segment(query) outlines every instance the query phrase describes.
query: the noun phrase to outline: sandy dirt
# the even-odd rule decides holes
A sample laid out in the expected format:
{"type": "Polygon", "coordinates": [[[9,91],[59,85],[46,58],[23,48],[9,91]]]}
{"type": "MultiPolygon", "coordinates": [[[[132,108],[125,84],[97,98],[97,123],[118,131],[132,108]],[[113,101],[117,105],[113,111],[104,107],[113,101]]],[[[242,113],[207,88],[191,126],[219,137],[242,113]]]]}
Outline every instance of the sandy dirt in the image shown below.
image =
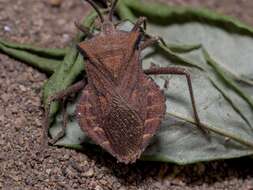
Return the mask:
{"type": "MultiPolygon", "coordinates": [[[[112,190],[164,190],[168,189],[179,190],[195,190],[200,189],[219,190],[253,190],[253,172],[252,159],[247,158],[225,161],[219,161],[207,163],[202,163],[186,166],[177,166],[173,164],[167,164],[138,161],[135,165],[128,166],[117,164],[114,158],[107,154],[87,149],[81,152],[62,148],[50,147],[46,150],[46,157],[42,158],[37,155],[42,134],[43,109],[41,102],[41,87],[47,77],[35,69],[12,59],[0,53],[0,170],[0,189],[6,190],[41,189],[60,190],[65,189],[112,190]]],[[[0,0],[0,38],[4,38],[18,42],[31,43],[46,47],[64,47],[69,43],[76,32],[73,22],[78,20],[87,13],[87,8],[78,1],[69,1],[65,0],[59,8],[50,6],[46,1],[24,0],[0,0]]],[[[173,0],[177,4],[190,3],[195,6],[204,6],[240,18],[253,26],[253,1],[249,0],[193,0],[189,1],[173,0]]],[[[172,3],[172,1],[161,0],[159,1],[172,3]]]]}

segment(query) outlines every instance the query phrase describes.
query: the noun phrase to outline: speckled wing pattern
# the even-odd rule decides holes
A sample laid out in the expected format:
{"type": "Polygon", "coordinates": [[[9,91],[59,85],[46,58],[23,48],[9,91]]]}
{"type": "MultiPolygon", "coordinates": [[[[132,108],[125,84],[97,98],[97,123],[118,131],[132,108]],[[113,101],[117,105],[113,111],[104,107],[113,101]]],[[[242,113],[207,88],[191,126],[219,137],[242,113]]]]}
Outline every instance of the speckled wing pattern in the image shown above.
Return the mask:
{"type": "Polygon", "coordinates": [[[139,37],[139,32],[124,33],[120,31],[110,36],[99,36],[93,39],[84,42],[79,45],[80,50],[88,57],[88,62],[86,66],[86,70],[88,77],[88,84],[83,91],[76,109],[78,120],[81,127],[93,141],[101,146],[114,156],[121,162],[128,163],[135,162],[139,157],[148,144],[151,138],[159,127],[165,112],[165,99],[163,93],[155,83],[147,76],[142,71],[139,59],[140,53],[135,47],[139,37]]]}

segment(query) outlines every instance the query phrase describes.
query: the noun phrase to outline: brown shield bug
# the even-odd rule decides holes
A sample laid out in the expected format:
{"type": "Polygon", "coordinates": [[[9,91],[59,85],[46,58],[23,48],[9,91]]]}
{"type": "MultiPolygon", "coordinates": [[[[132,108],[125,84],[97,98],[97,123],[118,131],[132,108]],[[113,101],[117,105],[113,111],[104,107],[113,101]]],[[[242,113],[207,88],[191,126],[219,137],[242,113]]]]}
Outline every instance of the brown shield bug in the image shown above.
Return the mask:
{"type": "MultiPolygon", "coordinates": [[[[195,118],[198,126],[201,126],[196,109],[192,87],[190,75],[185,69],[172,67],[166,68],[153,68],[146,70],[142,70],[140,55],[141,51],[157,42],[160,38],[155,38],[143,39],[143,33],[140,27],[146,22],[144,17],[139,18],[131,31],[127,32],[118,30],[112,20],[112,16],[118,0],[113,1],[108,17],[103,16],[100,12],[96,4],[90,0],[86,0],[92,5],[99,15],[101,23],[99,34],[93,34],[89,33],[89,29],[76,24],[79,29],[90,36],[90,38],[80,43],[77,47],[83,55],[88,60],[86,65],[87,81],[83,80],[49,98],[49,104],[55,100],[62,99],[72,93],[82,90],[82,94],[77,105],[76,114],[80,127],[94,142],[102,147],[112,155],[120,162],[126,163],[133,163],[138,159],[159,127],[166,110],[164,94],[148,75],[167,74],[186,75],[195,118]]],[[[46,130],[49,126],[48,118],[49,105],[46,109],[46,130]]],[[[64,129],[53,141],[55,141],[64,135],[64,129]]],[[[64,121],[64,127],[66,127],[66,115],[64,121]]]]}

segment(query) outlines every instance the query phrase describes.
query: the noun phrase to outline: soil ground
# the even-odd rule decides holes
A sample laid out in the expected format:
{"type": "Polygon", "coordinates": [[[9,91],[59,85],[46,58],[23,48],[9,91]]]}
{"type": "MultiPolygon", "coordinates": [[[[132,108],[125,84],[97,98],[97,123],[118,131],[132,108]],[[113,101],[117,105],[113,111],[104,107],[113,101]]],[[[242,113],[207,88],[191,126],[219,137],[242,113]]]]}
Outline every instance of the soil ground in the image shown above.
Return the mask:
{"type": "MultiPolygon", "coordinates": [[[[35,69],[1,54],[0,55],[0,154],[0,189],[6,190],[41,189],[60,189],[65,189],[116,190],[153,190],[157,189],[190,190],[205,189],[253,190],[253,172],[252,159],[248,158],[224,161],[218,161],[207,163],[202,163],[186,166],[179,166],[172,164],[167,164],[147,162],[138,162],[134,165],[128,166],[117,164],[113,158],[107,154],[102,155],[88,149],[81,152],[62,148],[50,147],[46,150],[47,157],[41,158],[37,154],[42,134],[42,127],[43,111],[41,101],[41,87],[47,77],[35,69]]],[[[87,8],[78,1],[70,1],[64,0],[60,7],[52,7],[46,1],[22,0],[0,0],[0,37],[18,42],[31,43],[46,47],[65,47],[77,31],[72,22],[78,20],[87,13],[87,8]]],[[[196,6],[204,6],[240,18],[253,26],[253,0],[184,0],[176,0],[172,1],[160,0],[162,2],[181,4],[190,4],[196,6]]]]}

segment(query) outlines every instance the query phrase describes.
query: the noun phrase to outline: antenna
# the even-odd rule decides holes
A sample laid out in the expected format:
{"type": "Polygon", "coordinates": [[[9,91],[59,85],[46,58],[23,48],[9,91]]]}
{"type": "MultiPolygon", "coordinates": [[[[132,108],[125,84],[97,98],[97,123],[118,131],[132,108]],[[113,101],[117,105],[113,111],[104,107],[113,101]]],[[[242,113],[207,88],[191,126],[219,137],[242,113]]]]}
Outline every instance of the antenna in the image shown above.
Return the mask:
{"type": "Polygon", "coordinates": [[[103,16],[100,11],[98,6],[91,0],[83,0],[83,2],[86,1],[94,8],[98,15],[102,23],[104,22],[104,20],[103,16]]]}
{"type": "Polygon", "coordinates": [[[113,14],[115,10],[118,0],[114,0],[114,2],[112,4],[111,9],[109,15],[109,20],[112,21],[113,14]]]}

